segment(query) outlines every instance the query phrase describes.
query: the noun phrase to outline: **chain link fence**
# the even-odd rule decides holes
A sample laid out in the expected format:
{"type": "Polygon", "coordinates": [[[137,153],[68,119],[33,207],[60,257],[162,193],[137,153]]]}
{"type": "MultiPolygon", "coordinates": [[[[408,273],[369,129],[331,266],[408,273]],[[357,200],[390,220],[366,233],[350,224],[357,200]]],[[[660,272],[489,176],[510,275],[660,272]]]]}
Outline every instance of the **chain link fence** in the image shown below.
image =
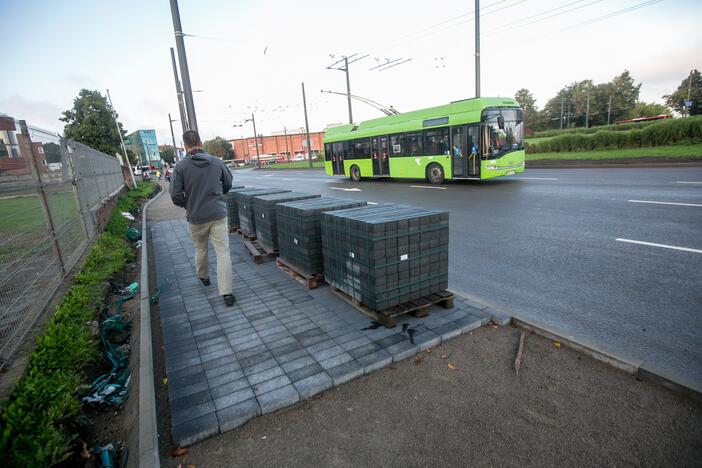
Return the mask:
{"type": "Polygon", "coordinates": [[[99,219],[105,200],[118,194],[124,184],[121,165],[118,159],[52,133],[29,126],[23,121],[0,115],[0,365],[10,359],[66,275],[75,265],[102,224],[99,219]]]}

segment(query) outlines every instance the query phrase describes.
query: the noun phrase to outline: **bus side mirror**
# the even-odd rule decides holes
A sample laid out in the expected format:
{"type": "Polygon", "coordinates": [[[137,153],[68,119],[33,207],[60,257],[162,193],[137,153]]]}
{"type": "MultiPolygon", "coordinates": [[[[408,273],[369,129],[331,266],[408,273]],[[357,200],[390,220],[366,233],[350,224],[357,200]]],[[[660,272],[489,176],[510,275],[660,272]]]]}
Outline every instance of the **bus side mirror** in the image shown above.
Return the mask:
{"type": "Polygon", "coordinates": [[[497,118],[498,127],[501,129],[504,129],[504,118],[502,115],[498,115],[497,118]]]}

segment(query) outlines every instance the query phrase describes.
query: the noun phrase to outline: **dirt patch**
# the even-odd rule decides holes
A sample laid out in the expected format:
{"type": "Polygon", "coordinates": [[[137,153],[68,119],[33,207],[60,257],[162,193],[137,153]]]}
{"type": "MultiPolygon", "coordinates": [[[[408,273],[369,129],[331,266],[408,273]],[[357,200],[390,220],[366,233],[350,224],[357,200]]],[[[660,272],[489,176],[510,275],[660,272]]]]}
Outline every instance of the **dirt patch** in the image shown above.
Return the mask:
{"type": "MultiPolygon", "coordinates": [[[[518,377],[513,367],[519,341],[520,329],[482,328],[371,375],[356,380],[284,410],[252,420],[243,427],[192,446],[185,457],[162,457],[162,466],[175,467],[184,460],[197,466],[218,467],[240,466],[380,466],[647,465],[698,465],[702,451],[702,404],[644,382],[531,333],[526,333],[523,360],[518,377]]],[[[171,449],[162,438],[162,455],[171,449]]]]}

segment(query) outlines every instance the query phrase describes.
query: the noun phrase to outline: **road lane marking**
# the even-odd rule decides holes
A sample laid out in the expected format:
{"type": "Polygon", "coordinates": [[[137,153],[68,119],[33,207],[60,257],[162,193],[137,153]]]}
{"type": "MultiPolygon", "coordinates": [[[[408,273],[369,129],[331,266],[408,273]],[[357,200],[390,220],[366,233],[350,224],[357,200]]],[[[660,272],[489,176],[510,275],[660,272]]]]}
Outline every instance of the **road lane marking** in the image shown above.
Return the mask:
{"type": "Polygon", "coordinates": [[[664,205],[686,206],[697,207],[702,207],[702,204],[683,203],[667,202],[652,201],[640,200],[628,200],[628,202],[637,203],[657,204],[664,205]]]}
{"type": "Polygon", "coordinates": [[[379,205],[377,204],[379,203],[375,202],[368,201],[367,204],[372,205],[379,205]]]}
{"type": "Polygon", "coordinates": [[[617,238],[616,241],[617,241],[642,245],[657,247],[683,251],[702,254],[702,250],[695,249],[670,245],[653,243],[649,242],[639,241],[621,238],[617,238]]]}
{"type": "Polygon", "coordinates": [[[553,178],[543,177],[545,178],[537,177],[515,177],[516,179],[523,180],[559,180],[559,178],[553,178]]]}
{"type": "Polygon", "coordinates": [[[432,189],[436,189],[445,190],[448,188],[444,187],[428,186],[412,185],[410,187],[415,188],[432,189]]]}
{"type": "Polygon", "coordinates": [[[702,184],[702,181],[678,181],[675,183],[682,184],[702,184]]]}
{"type": "Polygon", "coordinates": [[[335,190],[350,191],[354,191],[359,192],[363,190],[356,188],[350,188],[332,187],[328,187],[331,189],[335,190]]]}

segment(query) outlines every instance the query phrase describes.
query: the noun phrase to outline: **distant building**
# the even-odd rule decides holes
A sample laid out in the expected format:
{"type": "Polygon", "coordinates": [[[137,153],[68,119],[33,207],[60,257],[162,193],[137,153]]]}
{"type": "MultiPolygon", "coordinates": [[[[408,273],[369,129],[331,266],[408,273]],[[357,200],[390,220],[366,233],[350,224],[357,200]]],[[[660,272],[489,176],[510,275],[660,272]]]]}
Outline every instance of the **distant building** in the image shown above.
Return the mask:
{"type": "MultiPolygon", "coordinates": [[[[280,162],[291,160],[305,159],[309,153],[313,158],[320,154],[323,147],[323,138],[324,132],[310,132],[310,148],[308,152],[306,137],[303,129],[294,129],[296,130],[273,132],[270,136],[258,136],[259,155],[263,159],[274,159],[280,162]]],[[[256,146],[254,137],[228,140],[232,148],[233,154],[233,159],[249,162],[256,162],[256,146]]]]}
{"type": "Polygon", "coordinates": [[[45,145],[40,142],[31,142],[32,151],[30,151],[27,139],[16,127],[15,122],[13,118],[5,115],[0,115],[0,175],[27,175],[32,173],[32,158],[36,159],[40,171],[45,173],[48,169],[48,164],[45,155],[44,145],[50,149],[51,154],[58,151],[58,146],[54,143],[48,143],[45,145]]]}
{"type": "Polygon", "coordinates": [[[160,167],[161,162],[155,130],[138,130],[126,136],[125,141],[125,146],[136,154],[138,160],[140,165],[156,166],[160,167]]]}

